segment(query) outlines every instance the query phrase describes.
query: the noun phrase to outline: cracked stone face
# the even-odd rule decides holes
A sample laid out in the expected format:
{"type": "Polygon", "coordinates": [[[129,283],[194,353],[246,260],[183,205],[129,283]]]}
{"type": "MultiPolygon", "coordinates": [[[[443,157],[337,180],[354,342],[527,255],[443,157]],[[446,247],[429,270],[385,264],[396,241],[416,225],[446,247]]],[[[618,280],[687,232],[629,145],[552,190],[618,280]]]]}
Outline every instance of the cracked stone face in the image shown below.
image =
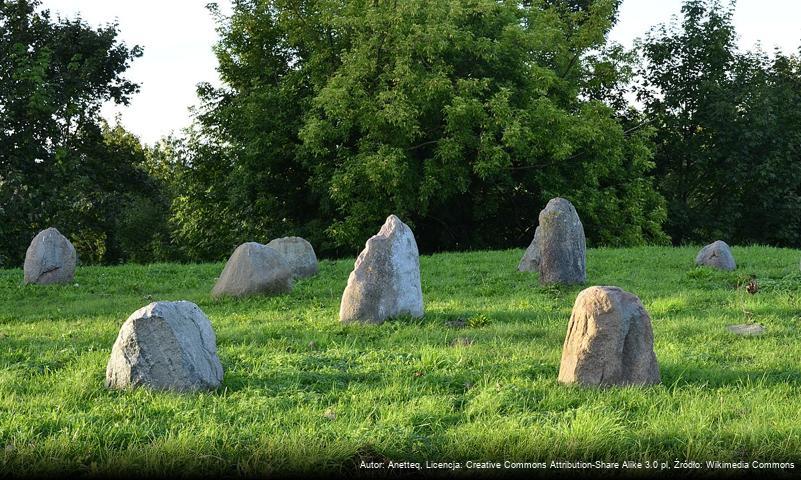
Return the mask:
{"type": "Polygon", "coordinates": [[[706,246],[700,251],[696,257],[695,262],[696,266],[707,266],[721,270],[732,271],[736,269],[736,264],[730,248],[724,241],[718,240],[706,246]]]}
{"type": "Polygon", "coordinates": [[[652,321],[638,297],[617,287],[608,286],[600,287],[596,286],[583,290],[576,298],[565,339],[558,379],[560,383],[586,386],[641,385],[653,385],[661,382],[660,372],[653,346],[652,321]]]}
{"type": "Polygon", "coordinates": [[[185,301],[172,302],[155,302],[134,312],[122,326],[111,353],[106,372],[106,387],[113,389],[123,389],[143,386],[157,390],[190,391],[213,389],[219,387],[223,378],[223,371],[216,349],[216,337],[209,320],[196,304],[185,301]]]}
{"type": "Polygon", "coordinates": [[[50,284],[69,283],[74,279],[77,257],[75,249],[71,242],[56,229],[52,227],[42,231],[35,236],[27,250],[24,265],[24,284],[50,284]]]}

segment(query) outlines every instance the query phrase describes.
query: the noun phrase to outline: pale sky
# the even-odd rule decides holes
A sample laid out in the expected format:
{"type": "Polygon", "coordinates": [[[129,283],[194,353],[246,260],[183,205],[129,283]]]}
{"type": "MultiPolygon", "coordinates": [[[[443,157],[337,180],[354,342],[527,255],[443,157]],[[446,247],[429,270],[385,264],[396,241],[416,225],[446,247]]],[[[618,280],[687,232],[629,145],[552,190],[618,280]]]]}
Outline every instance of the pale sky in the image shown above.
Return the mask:
{"type": "MultiPolygon", "coordinates": [[[[219,84],[212,47],[216,39],[213,20],[204,6],[212,0],[43,0],[43,5],[54,13],[73,18],[79,11],[83,19],[95,26],[118,20],[120,38],[130,46],[138,44],[144,47],[144,56],[133,63],[126,76],[142,86],[128,107],[105,106],[103,113],[110,120],[120,112],[123,125],[147,143],[153,143],[172,132],[177,134],[191,122],[188,108],[196,103],[195,85],[203,81],[219,84]]],[[[742,48],[752,48],[758,41],[768,52],[778,45],[786,54],[797,52],[801,41],[801,0],[738,0],[734,20],[742,48]]],[[[680,12],[681,0],[623,0],[618,23],[610,35],[610,39],[631,47],[634,38],[640,37],[654,25],[668,21],[680,12]]],[[[217,0],[224,12],[229,10],[229,0],[217,0]]]]}

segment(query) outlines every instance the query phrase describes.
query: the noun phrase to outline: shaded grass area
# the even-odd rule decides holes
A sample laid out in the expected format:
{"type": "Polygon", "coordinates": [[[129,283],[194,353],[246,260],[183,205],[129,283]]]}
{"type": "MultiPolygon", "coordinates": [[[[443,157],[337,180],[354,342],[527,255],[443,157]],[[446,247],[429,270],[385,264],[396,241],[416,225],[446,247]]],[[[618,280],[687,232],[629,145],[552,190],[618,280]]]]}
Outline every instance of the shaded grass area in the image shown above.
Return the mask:
{"type": "Polygon", "coordinates": [[[739,269],[731,274],[692,266],[696,248],[644,248],[588,250],[588,285],[616,285],[639,295],[653,319],[656,351],[664,384],[653,388],[587,389],[564,387],[556,383],[562,344],[573,302],[581,287],[539,287],[536,274],[515,271],[522,250],[439,254],[420,258],[426,313],[423,319],[402,318],[379,326],[341,326],[337,320],[339,300],[353,261],[322,261],[319,276],[298,282],[290,296],[212,301],[208,294],[223,264],[80,267],[73,286],[21,286],[21,270],[0,270],[0,466],[5,472],[160,473],[263,475],[278,472],[349,471],[362,460],[458,461],[473,460],[549,461],[554,460],[801,460],[801,281],[796,250],[761,247],[733,248],[739,269]],[[223,387],[215,392],[191,394],[107,391],[103,386],[106,363],[119,328],[129,314],[153,300],[191,300],[212,319],[225,372],[223,387]],[[767,334],[745,339],[725,331],[727,325],[754,321],[765,325],[767,334]],[[743,286],[754,275],[761,291],[750,296],[743,286]]]}

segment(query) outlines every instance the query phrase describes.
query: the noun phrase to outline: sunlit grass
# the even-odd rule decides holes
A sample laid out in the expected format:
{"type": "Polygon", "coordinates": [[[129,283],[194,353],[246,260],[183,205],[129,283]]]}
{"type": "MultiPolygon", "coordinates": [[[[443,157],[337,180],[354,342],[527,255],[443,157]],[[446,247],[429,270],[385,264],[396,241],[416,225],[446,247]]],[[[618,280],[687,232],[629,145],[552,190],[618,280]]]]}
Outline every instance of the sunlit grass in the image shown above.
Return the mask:
{"type": "Polygon", "coordinates": [[[562,387],[556,383],[561,349],[573,300],[582,287],[540,288],[535,275],[515,271],[522,250],[442,254],[420,258],[427,315],[422,320],[401,319],[378,326],[340,326],[337,320],[339,300],[354,261],[322,262],[319,276],[298,282],[290,296],[213,301],[208,294],[223,264],[82,267],[73,285],[49,287],[21,286],[21,270],[0,270],[0,467],[7,472],[188,473],[257,475],[280,471],[315,472],[350,468],[361,459],[428,460],[546,460],[791,459],[801,459],[801,276],[798,251],[763,247],[733,248],[739,269],[731,274],[693,267],[695,248],[646,247],[627,249],[595,249],[588,252],[589,285],[616,285],[639,295],[652,317],[663,386],[600,390],[562,387]],[[192,394],[106,391],[103,386],[106,363],[119,328],[130,313],[153,300],[195,301],[212,320],[225,373],[223,387],[215,392],[192,394]],[[765,325],[767,334],[744,339],[725,331],[727,325],[754,321],[765,325]],[[750,296],[742,286],[754,274],[761,290],[750,296]]]}

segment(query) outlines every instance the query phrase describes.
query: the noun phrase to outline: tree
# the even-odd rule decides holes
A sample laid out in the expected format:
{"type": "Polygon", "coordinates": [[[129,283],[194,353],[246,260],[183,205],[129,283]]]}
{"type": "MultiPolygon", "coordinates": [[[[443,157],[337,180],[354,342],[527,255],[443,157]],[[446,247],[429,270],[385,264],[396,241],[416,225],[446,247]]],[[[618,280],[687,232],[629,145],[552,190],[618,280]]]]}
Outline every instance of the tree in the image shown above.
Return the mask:
{"type": "Polygon", "coordinates": [[[733,5],[711,0],[688,0],[682,6],[682,22],[655,27],[640,45],[644,60],[641,69],[642,82],[637,95],[645,105],[644,113],[656,128],[655,145],[656,176],[660,179],[658,187],[667,200],[669,213],[666,229],[675,242],[708,242],[719,237],[735,243],[801,244],[801,202],[801,180],[799,156],[799,78],[798,60],[777,54],[773,60],[761,52],[738,53],[735,44],[736,33],[732,23],[733,5]]]}
{"type": "Polygon", "coordinates": [[[590,54],[605,51],[605,36],[616,14],[617,1],[498,2],[493,0],[417,0],[386,2],[318,0],[237,0],[231,19],[219,18],[221,39],[216,49],[225,89],[200,88],[203,106],[185,177],[190,192],[175,213],[185,221],[183,242],[201,245],[205,238],[222,238],[226,245],[201,249],[209,258],[227,254],[237,242],[292,233],[308,236],[323,253],[353,252],[391,212],[413,225],[422,250],[521,246],[530,241],[537,214],[551,196],[561,195],[573,200],[584,220],[591,243],[626,244],[665,240],[660,228],[665,211],[646,174],[652,167],[646,129],[627,131],[614,109],[592,96],[622,79],[615,63],[590,54]],[[598,67],[608,68],[603,80],[591,81],[598,67]],[[203,205],[194,200],[201,190],[205,193],[203,205]]]}
{"type": "Polygon", "coordinates": [[[0,149],[0,262],[4,265],[20,265],[27,245],[37,231],[48,226],[56,226],[75,241],[84,260],[115,260],[121,258],[114,243],[107,245],[108,236],[113,232],[108,220],[113,217],[119,195],[139,190],[144,180],[137,167],[135,158],[124,156],[104,134],[98,108],[106,101],[126,104],[139,87],[122,76],[132,60],[140,56],[143,51],[137,46],[130,48],[117,41],[117,28],[115,23],[93,30],[80,19],[53,19],[37,0],[7,0],[0,3],[0,149]]]}

